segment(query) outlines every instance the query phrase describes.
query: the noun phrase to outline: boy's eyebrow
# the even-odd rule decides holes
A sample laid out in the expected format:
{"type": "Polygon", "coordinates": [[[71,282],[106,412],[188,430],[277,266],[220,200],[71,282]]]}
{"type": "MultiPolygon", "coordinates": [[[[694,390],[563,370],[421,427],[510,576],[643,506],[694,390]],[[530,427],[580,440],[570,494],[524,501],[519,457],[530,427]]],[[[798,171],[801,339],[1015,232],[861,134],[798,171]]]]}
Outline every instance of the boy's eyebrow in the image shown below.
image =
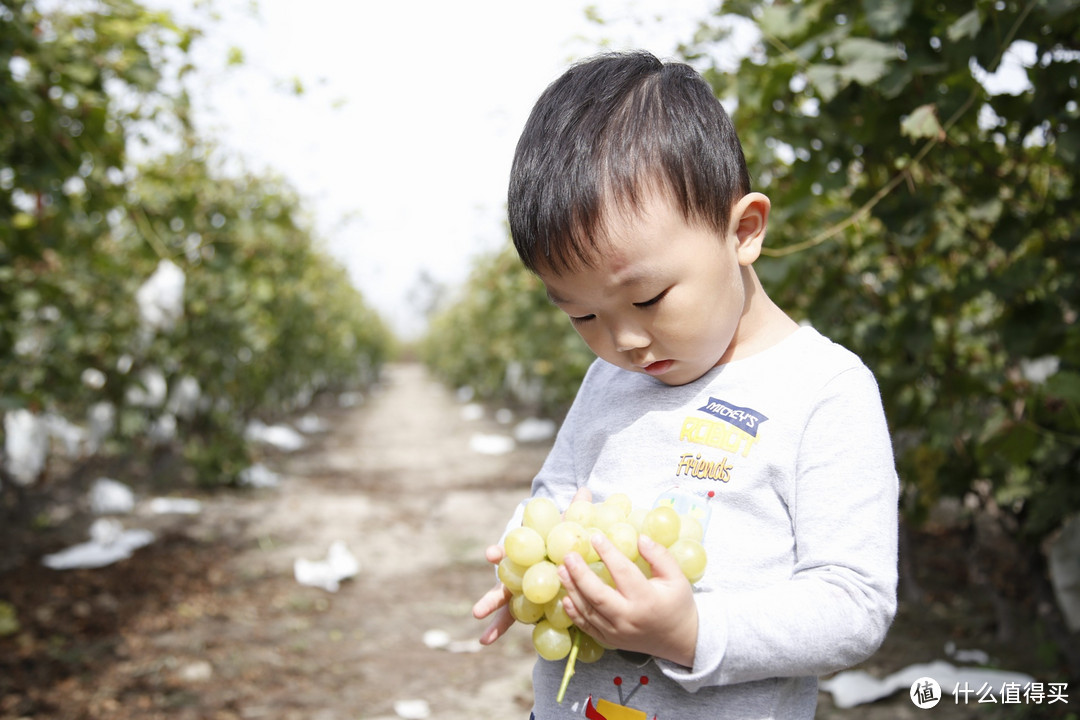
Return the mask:
{"type": "MultiPolygon", "coordinates": [[[[617,283],[617,287],[625,287],[644,284],[653,281],[657,276],[656,274],[648,271],[632,273],[623,278],[617,283]]],[[[555,294],[549,287],[545,287],[546,295],[550,302],[556,305],[570,304],[571,301],[562,298],[555,294]]]]}
{"type": "Polygon", "coordinates": [[[556,305],[566,304],[566,301],[561,298],[557,296],[548,288],[546,290],[546,294],[549,301],[556,305]]]}

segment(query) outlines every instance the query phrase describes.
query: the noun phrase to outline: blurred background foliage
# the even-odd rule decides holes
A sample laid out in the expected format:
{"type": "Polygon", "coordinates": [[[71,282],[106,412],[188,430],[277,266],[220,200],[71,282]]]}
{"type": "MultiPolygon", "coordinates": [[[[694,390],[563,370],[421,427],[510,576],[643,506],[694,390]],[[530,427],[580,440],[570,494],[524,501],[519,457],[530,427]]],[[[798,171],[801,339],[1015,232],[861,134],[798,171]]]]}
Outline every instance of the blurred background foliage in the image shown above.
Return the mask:
{"type": "Polygon", "coordinates": [[[568,407],[583,376],[594,356],[567,321],[566,316],[548,300],[543,284],[520,263],[511,245],[498,253],[478,260],[464,287],[439,308],[430,318],[428,331],[419,344],[421,358],[442,380],[455,387],[469,387],[482,399],[505,401],[556,415],[568,407]]]}
{"type": "MultiPolygon", "coordinates": [[[[0,311],[0,411],[28,422],[51,416],[81,427],[95,414],[114,429],[97,449],[120,454],[164,440],[177,445],[205,484],[231,483],[250,459],[242,433],[248,420],[275,417],[306,403],[317,391],[357,387],[372,380],[393,346],[390,333],[316,239],[296,193],[280,178],[251,175],[200,138],[190,122],[182,78],[192,70],[187,54],[198,33],[130,0],[67,4],[9,0],[0,7],[0,311]],[[163,310],[138,293],[158,270],[184,293],[178,311],[163,310]],[[176,391],[186,388],[189,401],[181,409],[176,391]],[[147,385],[163,378],[162,393],[147,385]]],[[[0,441],[7,448],[15,423],[6,423],[0,441]]],[[[5,472],[5,481],[32,482],[35,478],[5,472]]]]}
{"type": "MultiPolygon", "coordinates": [[[[809,0],[793,3],[735,0],[726,3],[681,47],[682,58],[702,70],[733,115],[757,186],[774,201],[767,251],[755,267],[771,295],[794,316],[857,352],[877,374],[895,441],[907,519],[917,526],[942,499],[990,507],[1012,538],[1030,548],[1037,545],[1080,508],[1080,283],[1080,205],[1076,203],[1080,145],[1080,4],[1074,0],[984,0],[951,4],[930,0],[809,0]],[[721,62],[734,28],[755,28],[760,40],[735,68],[721,62]],[[1013,66],[1012,88],[995,87],[1004,63],[1013,66]]],[[[466,290],[434,321],[425,358],[452,383],[474,385],[484,396],[513,395],[509,374],[543,385],[542,397],[558,403],[570,398],[586,364],[571,328],[546,301],[542,287],[504,255],[481,263],[466,290]]]]}
{"type": "Polygon", "coordinates": [[[1080,507],[1080,283],[1080,208],[1076,203],[1080,133],[1080,3],[1068,0],[980,0],[968,4],[917,0],[808,2],[786,5],[741,1],[726,3],[727,11],[756,23],[762,38],[756,51],[729,74],[710,62],[710,48],[725,41],[722,22],[706,23],[684,54],[705,69],[719,96],[736,102],[734,117],[756,181],[774,201],[768,256],[757,265],[765,284],[779,303],[863,357],[878,377],[894,436],[909,516],[918,520],[940,497],[964,497],[978,483],[990,483],[990,499],[1015,514],[1020,534],[1037,542],[1080,507]],[[1005,93],[986,77],[1000,70],[1008,53],[1019,77],[1005,93]]]}

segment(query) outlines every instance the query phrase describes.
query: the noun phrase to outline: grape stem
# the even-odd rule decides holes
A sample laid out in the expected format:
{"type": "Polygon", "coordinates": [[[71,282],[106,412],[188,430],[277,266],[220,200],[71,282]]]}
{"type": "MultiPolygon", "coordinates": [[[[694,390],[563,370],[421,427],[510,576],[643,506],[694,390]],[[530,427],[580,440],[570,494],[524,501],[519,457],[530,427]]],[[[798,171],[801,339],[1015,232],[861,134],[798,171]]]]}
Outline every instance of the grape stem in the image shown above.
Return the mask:
{"type": "Polygon", "coordinates": [[[575,671],[574,669],[580,646],[582,633],[576,628],[572,629],[574,637],[572,645],[566,664],[559,690],[556,699],[558,704],[562,704],[568,684],[575,671]]]}

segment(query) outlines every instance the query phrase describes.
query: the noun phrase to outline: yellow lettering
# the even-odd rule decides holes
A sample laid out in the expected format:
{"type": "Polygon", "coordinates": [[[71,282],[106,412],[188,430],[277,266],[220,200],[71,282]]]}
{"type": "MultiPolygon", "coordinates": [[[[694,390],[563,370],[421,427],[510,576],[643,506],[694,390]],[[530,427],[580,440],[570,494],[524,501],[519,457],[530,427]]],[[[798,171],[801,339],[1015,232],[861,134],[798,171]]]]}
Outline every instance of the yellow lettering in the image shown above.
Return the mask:
{"type": "Polygon", "coordinates": [[[727,423],[692,417],[687,417],[682,426],[679,439],[690,443],[704,445],[726,451],[730,453],[739,453],[744,457],[748,457],[752,447],[757,444],[758,438],[733,425],[727,423]]]}

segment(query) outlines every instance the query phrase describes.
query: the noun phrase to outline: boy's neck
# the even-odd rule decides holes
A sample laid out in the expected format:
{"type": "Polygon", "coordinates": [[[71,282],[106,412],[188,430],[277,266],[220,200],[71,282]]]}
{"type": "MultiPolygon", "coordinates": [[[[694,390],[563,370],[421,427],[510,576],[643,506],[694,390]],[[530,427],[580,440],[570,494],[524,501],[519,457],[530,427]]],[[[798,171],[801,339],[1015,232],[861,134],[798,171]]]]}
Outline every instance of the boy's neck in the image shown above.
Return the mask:
{"type": "Polygon", "coordinates": [[[776,305],[766,293],[752,267],[743,268],[746,297],[743,312],[731,343],[718,364],[724,364],[749,357],[776,345],[798,329],[798,324],[776,305]]]}

